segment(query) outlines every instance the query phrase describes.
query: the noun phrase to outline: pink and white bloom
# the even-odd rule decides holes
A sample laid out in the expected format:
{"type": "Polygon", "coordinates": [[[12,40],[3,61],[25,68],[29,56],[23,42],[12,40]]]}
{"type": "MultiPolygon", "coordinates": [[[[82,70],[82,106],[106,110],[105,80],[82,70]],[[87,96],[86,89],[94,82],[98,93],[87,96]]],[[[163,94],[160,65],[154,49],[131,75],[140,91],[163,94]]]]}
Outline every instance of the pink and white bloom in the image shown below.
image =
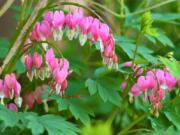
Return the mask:
{"type": "Polygon", "coordinates": [[[1,98],[3,102],[3,98],[5,97],[4,88],[4,82],[1,78],[0,81],[0,100],[1,98]]]}
{"type": "Polygon", "coordinates": [[[176,86],[178,81],[175,77],[170,74],[171,73],[166,72],[165,75],[166,84],[168,88],[169,92],[170,91],[176,86]]]}
{"type": "Polygon", "coordinates": [[[94,40],[94,41],[98,41],[100,34],[100,21],[99,20],[95,18],[92,23],[91,26],[90,33],[92,36],[94,40]]]}
{"type": "Polygon", "coordinates": [[[68,73],[67,69],[61,68],[63,69],[58,69],[58,68],[54,70],[53,75],[55,81],[56,81],[60,86],[62,82],[67,78],[68,74],[68,73]]]}
{"type": "Polygon", "coordinates": [[[62,39],[63,33],[62,29],[63,29],[65,22],[65,16],[63,12],[61,11],[55,11],[53,15],[53,18],[51,22],[52,25],[53,37],[55,41],[58,41],[62,39]]]}
{"type": "Polygon", "coordinates": [[[54,18],[54,12],[50,11],[49,11],[45,13],[43,19],[49,22],[49,23],[52,27],[52,22],[54,18]]]}
{"type": "Polygon", "coordinates": [[[121,84],[121,89],[124,90],[127,88],[127,81],[123,81],[121,84]]]}
{"type": "Polygon", "coordinates": [[[33,58],[31,54],[27,54],[25,57],[25,65],[28,71],[31,71],[33,66],[33,58]]]}
{"type": "Polygon", "coordinates": [[[47,50],[46,55],[46,62],[49,63],[55,59],[55,55],[53,49],[51,48],[47,50]]]}
{"type": "Polygon", "coordinates": [[[15,74],[11,73],[13,74],[8,74],[6,75],[4,80],[5,84],[5,93],[7,97],[13,98],[14,94],[17,98],[18,97],[20,96],[21,87],[19,83],[16,79],[15,74]]]}
{"type": "Polygon", "coordinates": [[[17,104],[11,103],[10,102],[7,106],[7,108],[13,111],[18,112],[18,107],[15,105],[17,104]]]}
{"type": "Polygon", "coordinates": [[[61,11],[55,11],[53,15],[53,18],[51,22],[52,23],[52,27],[55,29],[60,29],[64,26],[65,20],[65,16],[63,12],[61,11]]]}
{"type": "Polygon", "coordinates": [[[34,97],[34,93],[32,92],[28,92],[24,94],[26,95],[23,96],[23,107],[28,109],[32,109],[34,106],[35,98],[34,97]]]}
{"type": "Polygon", "coordinates": [[[83,13],[82,9],[78,8],[79,9],[76,9],[73,15],[73,26],[76,28],[79,26],[80,22],[83,17],[83,13]]]}
{"type": "Polygon", "coordinates": [[[90,33],[92,23],[93,23],[94,18],[91,16],[83,18],[82,17],[79,23],[80,30],[82,31],[82,35],[83,33],[84,35],[90,33]]]}
{"type": "Polygon", "coordinates": [[[134,96],[139,96],[142,92],[138,84],[136,82],[132,87],[130,91],[130,95],[131,94],[134,96]]]}
{"type": "Polygon", "coordinates": [[[35,52],[33,56],[33,64],[36,69],[40,69],[43,63],[43,59],[41,55],[37,52],[35,52]]]}
{"type": "Polygon", "coordinates": [[[102,41],[106,41],[108,38],[110,33],[109,32],[109,26],[106,24],[101,24],[100,27],[99,32],[100,38],[101,36],[102,41]]]}
{"type": "Polygon", "coordinates": [[[158,80],[159,85],[161,85],[161,87],[165,86],[166,81],[165,76],[165,75],[164,71],[161,70],[157,70],[156,72],[156,76],[158,80]]]}
{"type": "Polygon", "coordinates": [[[27,54],[25,57],[25,63],[24,61],[27,71],[27,77],[28,77],[31,82],[33,78],[32,67],[33,69],[33,58],[31,54],[27,54]]]}
{"type": "Polygon", "coordinates": [[[49,38],[51,37],[51,28],[49,22],[45,20],[42,21],[42,22],[37,25],[37,33],[39,38],[43,41],[44,41],[49,38]]]}

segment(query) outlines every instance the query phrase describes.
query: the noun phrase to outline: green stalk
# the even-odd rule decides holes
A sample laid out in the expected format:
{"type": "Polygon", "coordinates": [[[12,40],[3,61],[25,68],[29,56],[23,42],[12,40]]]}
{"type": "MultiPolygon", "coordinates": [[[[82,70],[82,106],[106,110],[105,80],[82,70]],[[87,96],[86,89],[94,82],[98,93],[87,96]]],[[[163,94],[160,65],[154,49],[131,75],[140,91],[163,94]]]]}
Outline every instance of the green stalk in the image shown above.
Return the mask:
{"type": "Polygon", "coordinates": [[[138,123],[150,115],[150,112],[148,112],[144,113],[144,114],[140,116],[131,123],[125,128],[116,135],[123,135],[127,134],[128,131],[138,123]]]}
{"type": "Polygon", "coordinates": [[[110,14],[118,18],[124,18],[122,17],[126,18],[125,17],[137,15],[153,9],[155,9],[165,5],[169,4],[173,2],[175,2],[178,0],[167,0],[157,4],[151,6],[146,8],[147,9],[143,9],[132,13],[127,14],[122,16],[122,15],[115,12],[100,4],[91,0],[86,0],[89,2],[94,5],[95,5],[100,8],[106,11],[110,14]]]}
{"type": "Polygon", "coordinates": [[[138,129],[134,129],[127,132],[127,134],[131,134],[129,133],[133,134],[131,133],[142,132],[152,132],[152,130],[144,128],[140,128],[138,129]]]}
{"type": "Polygon", "coordinates": [[[22,22],[25,20],[26,11],[26,9],[28,2],[27,4],[27,0],[24,0],[24,2],[22,6],[22,9],[20,17],[20,25],[21,23],[22,22]]]}
{"type": "Polygon", "coordinates": [[[135,63],[136,56],[138,52],[139,43],[141,36],[141,32],[140,32],[137,37],[136,40],[135,44],[136,44],[133,58],[132,65],[132,67],[135,63]]]}
{"type": "Polygon", "coordinates": [[[121,14],[122,18],[120,18],[120,29],[119,27],[121,35],[124,35],[124,31],[125,27],[123,27],[124,23],[124,15],[125,17],[124,12],[124,0],[119,0],[120,8],[120,16],[121,14]]]}
{"type": "MultiPolygon", "coordinates": [[[[21,31],[18,32],[16,37],[8,54],[5,59],[4,58],[3,64],[0,70],[0,74],[4,73],[3,74],[3,75],[13,70],[14,67],[17,61],[20,57],[22,53],[22,49],[25,41],[29,35],[34,25],[39,18],[46,9],[46,8],[49,3],[49,1],[45,0],[47,1],[39,1],[30,17],[28,19],[22,27],[21,31]]],[[[19,30],[20,28],[22,26],[19,26],[19,30]]]]}
{"type": "Polygon", "coordinates": [[[120,14],[123,18],[124,14],[124,0],[120,0],[120,14]]]}
{"type": "Polygon", "coordinates": [[[118,18],[121,18],[122,16],[115,12],[111,10],[103,5],[98,3],[91,0],[87,0],[85,1],[89,2],[94,5],[104,10],[109,13],[118,18]]]}
{"type": "Polygon", "coordinates": [[[127,14],[126,17],[131,16],[137,15],[151,10],[154,9],[158,8],[167,4],[169,4],[178,0],[167,0],[165,1],[164,1],[160,3],[154,5],[145,9],[140,10],[132,13],[127,14]]]}
{"type": "Polygon", "coordinates": [[[63,58],[64,58],[63,54],[59,48],[55,45],[52,43],[48,41],[41,41],[36,43],[46,43],[50,46],[63,58]]]}
{"type": "Polygon", "coordinates": [[[58,5],[71,5],[84,8],[85,9],[89,11],[99,18],[103,23],[104,21],[104,19],[92,9],[84,5],[74,2],[57,2],[57,4],[52,6],[49,6],[49,10],[50,9],[60,6],[58,5]]]}
{"type": "Polygon", "coordinates": [[[9,9],[12,4],[13,4],[14,0],[7,0],[6,2],[0,10],[0,17],[9,9]]]}
{"type": "Polygon", "coordinates": [[[109,117],[106,122],[109,126],[111,126],[114,119],[116,115],[119,110],[119,108],[115,108],[117,109],[114,109],[109,117]]]}
{"type": "Polygon", "coordinates": [[[29,13],[30,15],[32,4],[33,6],[33,0],[30,0],[29,4],[27,8],[27,13],[26,17],[28,17],[29,13]]]}

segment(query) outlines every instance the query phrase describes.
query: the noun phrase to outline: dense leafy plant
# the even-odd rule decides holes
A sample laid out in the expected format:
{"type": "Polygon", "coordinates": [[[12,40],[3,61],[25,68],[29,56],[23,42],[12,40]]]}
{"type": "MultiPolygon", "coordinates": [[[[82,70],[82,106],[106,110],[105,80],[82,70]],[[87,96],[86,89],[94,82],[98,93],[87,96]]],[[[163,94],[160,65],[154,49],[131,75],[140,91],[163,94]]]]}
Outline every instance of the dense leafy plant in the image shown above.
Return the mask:
{"type": "Polygon", "coordinates": [[[178,45],[180,18],[180,3],[176,0],[165,0],[140,1],[120,0],[99,2],[88,0],[84,3],[49,0],[34,1],[32,0],[22,0],[20,5],[13,4],[14,0],[7,0],[0,12],[0,18],[10,8],[15,14],[14,20],[18,21],[13,38],[0,38],[0,57],[2,64],[0,71],[0,96],[1,100],[0,111],[0,131],[2,135],[13,134],[30,134],[37,135],[41,134],[58,135],[110,135],[115,134],[119,135],[130,134],[180,134],[180,111],[179,107],[180,103],[180,88],[179,84],[180,74],[180,67],[178,55],[179,49],[178,45]],[[68,9],[61,7],[68,4],[68,9]]]}

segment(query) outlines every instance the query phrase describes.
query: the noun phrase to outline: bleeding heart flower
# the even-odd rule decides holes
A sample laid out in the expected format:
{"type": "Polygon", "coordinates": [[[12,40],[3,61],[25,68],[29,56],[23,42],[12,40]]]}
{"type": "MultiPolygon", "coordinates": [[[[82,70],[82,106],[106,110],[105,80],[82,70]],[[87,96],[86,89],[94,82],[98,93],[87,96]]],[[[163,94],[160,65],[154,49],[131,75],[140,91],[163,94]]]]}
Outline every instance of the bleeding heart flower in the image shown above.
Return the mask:
{"type": "Polygon", "coordinates": [[[103,41],[106,41],[108,39],[109,35],[109,26],[106,24],[102,24],[100,25],[99,34],[100,36],[103,41]]]}
{"type": "Polygon", "coordinates": [[[100,21],[99,20],[95,18],[93,21],[93,23],[91,25],[90,33],[91,33],[95,41],[98,41],[99,37],[100,29],[100,21]]]}
{"type": "Polygon", "coordinates": [[[33,63],[36,69],[40,69],[43,63],[43,59],[41,55],[37,52],[35,52],[33,56],[33,63]]]}
{"type": "Polygon", "coordinates": [[[33,58],[31,54],[27,54],[25,57],[25,65],[28,71],[31,71],[33,66],[33,58]]]}
{"type": "Polygon", "coordinates": [[[53,18],[51,22],[54,29],[55,28],[62,28],[65,22],[65,17],[64,12],[60,11],[55,11],[53,15],[53,18]]]}
{"type": "Polygon", "coordinates": [[[139,96],[142,92],[138,84],[135,83],[132,87],[130,93],[134,96],[139,96]]]}
{"type": "Polygon", "coordinates": [[[54,70],[53,75],[55,81],[60,85],[61,85],[61,83],[65,80],[68,75],[68,71],[67,70],[63,68],[61,69],[58,68],[54,70]]]}
{"type": "Polygon", "coordinates": [[[4,82],[1,78],[0,81],[0,99],[3,99],[5,97],[4,88],[4,82]]]}
{"type": "Polygon", "coordinates": [[[49,63],[55,59],[55,55],[53,49],[51,48],[52,49],[48,49],[46,53],[46,62],[49,63]]]}
{"type": "Polygon", "coordinates": [[[33,109],[35,100],[34,97],[34,96],[33,92],[29,92],[25,93],[25,95],[23,97],[23,106],[24,108],[33,109]]]}
{"type": "Polygon", "coordinates": [[[15,74],[11,73],[13,74],[7,74],[5,77],[4,84],[5,82],[5,88],[4,86],[5,90],[5,95],[8,97],[13,98],[14,94],[17,98],[18,97],[20,96],[21,86],[17,80],[16,81],[16,77],[15,74]]]}
{"type": "Polygon", "coordinates": [[[18,112],[18,108],[17,108],[16,104],[12,103],[10,103],[7,105],[7,109],[8,108],[13,111],[18,112]]]}

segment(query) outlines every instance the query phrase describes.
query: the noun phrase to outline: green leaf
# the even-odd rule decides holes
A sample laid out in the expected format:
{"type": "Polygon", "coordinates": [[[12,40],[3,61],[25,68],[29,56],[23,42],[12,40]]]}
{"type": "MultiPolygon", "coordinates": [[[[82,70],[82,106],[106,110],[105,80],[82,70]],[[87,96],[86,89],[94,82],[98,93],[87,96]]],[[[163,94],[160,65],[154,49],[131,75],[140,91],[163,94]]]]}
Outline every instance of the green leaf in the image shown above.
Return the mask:
{"type": "Polygon", "coordinates": [[[0,58],[5,58],[6,54],[7,55],[9,48],[10,44],[9,40],[5,38],[1,38],[0,41],[0,55],[1,53],[0,58]]]}
{"type": "Polygon", "coordinates": [[[16,70],[18,74],[24,73],[26,70],[24,65],[21,60],[18,60],[16,64],[15,70],[16,70]]]}
{"type": "Polygon", "coordinates": [[[23,130],[26,129],[30,129],[33,135],[39,135],[43,133],[44,133],[45,129],[47,131],[49,135],[60,135],[58,134],[64,135],[68,134],[69,135],[78,135],[76,134],[80,131],[79,130],[74,124],[68,122],[63,118],[62,117],[50,114],[42,115],[43,116],[38,116],[38,114],[30,112],[19,112],[17,113],[4,107],[5,106],[0,105],[0,120],[4,123],[5,127],[18,127],[23,130]]]}
{"type": "Polygon", "coordinates": [[[139,47],[138,53],[141,55],[147,60],[152,63],[157,63],[157,59],[152,55],[150,55],[154,52],[153,51],[142,45],[139,47]]]}
{"type": "Polygon", "coordinates": [[[108,101],[118,106],[120,105],[120,101],[121,99],[118,93],[116,88],[114,89],[111,85],[117,86],[115,83],[114,85],[112,81],[107,78],[104,79],[106,80],[102,80],[96,81],[98,80],[87,79],[85,85],[86,83],[86,87],[88,87],[88,89],[91,95],[93,95],[98,92],[99,95],[104,102],[107,102],[108,101]],[[105,84],[107,85],[102,85],[103,84],[102,82],[104,82],[104,84],[105,84]],[[107,81],[108,81],[107,84],[106,81],[107,81]],[[109,86],[109,87],[107,86],[108,84],[109,86]],[[94,90],[95,88],[95,92],[94,90]]]}
{"type": "Polygon", "coordinates": [[[145,34],[144,36],[151,42],[154,44],[156,44],[156,41],[159,41],[162,45],[172,47],[170,48],[174,48],[175,47],[173,43],[169,37],[161,30],[158,31],[159,35],[155,37],[154,37],[150,35],[145,34]]]}
{"type": "Polygon", "coordinates": [[[88,88],[90,95],[94,95],[97,91],[97,86],[95,81],[91,79],[87,79],[85,83],[85,86],[88,87],[88,88]]]}
{"type": "Polygon", "coordinates": [[[118,42],[126,42],[133,43],[136,42],[132,39],[124,36],[114,35],[115,41],[118,42]]]}
{"type": "Polygon", "coordinates": [[[172,21],[180,19],[180,14],[178,13],[162,13],[164,14],[160,13],[153,13],[153,18],[155,21],[159,21],[166,22],[172,21]]]}
{"type": "Polygon", "coordinates": [[[62,117],[53,115],[52,114],[49,114],[41,116],[35,115],[31,115],[25,116],[28,121],[27,126],[32,131],[33,135],[38,135],[44,132],[44,130],[47,130],[48,134],[51,135],[60,134],[65,135],[66,133],[72,135],[76,135],[78,131],[78,130],[75,125],[72,124],[66,121],[62,117]]]}
{"type": "Polygon", "coordinates": [[[6,128],[7,127],[12,127],[16,125],[18,121],[18,117],[16,112],[12,111],[1,105],[0,106],[0,120],[2,120],[6,128]]]}
{"type": "Polygon", "coordinates": [[[130,57],[128,58],[133,58],[134,54],[135,46],[135,44],[126,42],[123,42],[118,45],[123,49],[123,51],[130,57]]]}
{"type": "Polygon", "coordinates": [[[176,126],[179,131],[180,129],[180,116],[174,112],[172,111],[167,111],[169,112],[164,112],[164,113],[168,119],[170,121],[176,126]]]}
{"type": "Polygon", "coordinates": [[[48,132],[49,135],[54,135],[58,134],[67,135],[65,134],[72,135],[77,135],[77,134],[79,131],[77,127],[73,124],[66,121],[62,117],[53,115],[51,114],[46,114],[48,115],[44,115],[40,117],[39,118],[39,119],[43,126],[48,132]]]}
{"type": "Polygon", "coordinates": [[[109,96],[109,94],[108,90],[101,85],[97,83],[98,92],[100,96],[103,100],[105,102],[108,100],[109,96]]]}
{"type": "Polygon", "coordinates": [[[43,133],[44,132],[44,128],[41,123],[40,124],[37,118],[37,116],[29,115],[25,118],[29,121],[27,125],[27,126],[30,130],[31,129],[33,135],[38,135],[43,133]]]}
{"type": "Polygon", "coordinates": [[[70,110],[75,117],[76,119],[80,119],[82,122],[82,123],[86,125],[90,123],[90,118],[88,114],[89,113],[85,111],[76,105],[74,104],[72,104],[69,106],[70,110]]]}
{"type": "Polygon", "coordinates": [[[89,115],[93,115],[93,114],[92,110],[83,104],[83,99],[63,99],[58,96],[54,94],[50,97],[48,98],[51,99],[52,99],[56,101],[58,105],[58,110],[61,111],[66,110],[70,110],[70,111],[75,118],[80,120],[84,125],[85,123],[85,125],[90,123],[90,119],[89,115]]]}
{"type": "Polygon", "coordinates": [[[5,56],[6,56],[8,52],[8,48],[4,47],[0,47],[0,55],[1,53],[0,58],[5,58],[5,56]]]}
{"type": "Polygon", "coordinates": [[[153,19],[152,15],[150,11],[147,12],[146,12],[142,15],[141,24],[141,31],[145,34],[147,34],[155,37],[159,35],[156,29],[152,27],[153,19]]]}
{"type": "Polygon", "coordinates": [[[154,37],[150,35],[144,34],[146,38],[154,44],[156,43],[156,41],[155,37],[154,37]]]}
{"type": "Polygon", "coordinates": [[[151,121],[151,125],[154,130],[159,130],[160,129],[165,130],[170,126],[172,125],[168,120],[164,114],[162,112],[161,115],[157,118],[153,117],[149,117],[147,118],[151,121]]]}
{"type": "MultiPolygon", "coordinates": [[[[138,56],[141,56],[146,60],[151,63],[157,63],[157,61],[156,57],[155,57],[152,55],[153,51],[148,48],[144,45],[139,45],[138,50],[138,56]]],[[[116,42],[118,46],[122,48],[122,49],[129,57],[130,58],[132,59],[134,55],[135,47],[136,45],[132,42],[130,41],[132,40],[127,40],[127,42],[121,42],[122,41],[120,40],[117,41],[121,41],[120,42],[116,42]]]]}
{"type": "Polygon", "coordinates": [[[173,43],[170,39],[170,38],[167,37],[163,32],[159,32],[159,34],[156,38],[157,40],[165,46],[168,46],[174,48],[174,44],[173,43]]]}

